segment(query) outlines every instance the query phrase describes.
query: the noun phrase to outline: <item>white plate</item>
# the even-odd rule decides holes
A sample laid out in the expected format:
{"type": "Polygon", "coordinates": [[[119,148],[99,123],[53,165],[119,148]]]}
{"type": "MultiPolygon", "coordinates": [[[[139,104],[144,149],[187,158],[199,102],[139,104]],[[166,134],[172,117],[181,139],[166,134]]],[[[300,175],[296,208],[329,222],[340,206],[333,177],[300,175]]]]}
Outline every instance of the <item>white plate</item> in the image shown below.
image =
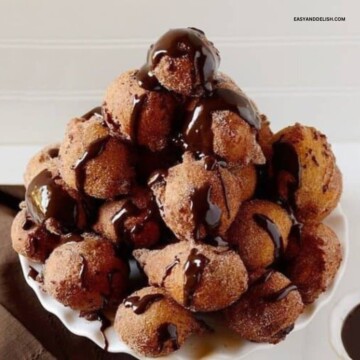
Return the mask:
{"type": "MultiPolygon", "coordinates": [[[[177,360],[192,359],[222,359],[224,360],[241,359],[253,352],[257,350],[273,347],[275,345],[253,343],[239,339],[235,334],[221,327],[216,320],[213,319],[207,322],[215,329],[215,333],[199,337],[192,337],[187,342],[180,350],[167,357],[167,359],[177,360]]],[[[25,279],[29,285],[35,292],[43,307],[48,311],[56,315],[62,322],[68,330],[77,335],[85,336],[94,342],[100,347],[104,347],[104,339],[100,331],[100,322],[96,321],[91,322],[79,317],[77,312],[64,306],[42,291],[39,283],[28,276],[30,266],[40,271],[41,266],[30,261],[20,255],[20,260],[25,279]]],[[[331,227],[336,233],[340,240],[343,250],[343,260],[332,286],[313,304],[307,307],[296,323],[293,332],[297,331],[306,327],[312,320],[322,307],[331,300],[342,277],[344,272],[348,256],[349,249],[348,236],[348,227],[346,217],[339,205],[330,216],[326,219],[325,223],[331,227]]],[[[105,334],[109,344],[108,351],[114,353],[127,353],[139,358],[141,357],[135,353],[118,338],[112,326],[106,330],[105,334]]],[[[136,269],[136,266],[132,266],[132,271],[136,269]]]]}

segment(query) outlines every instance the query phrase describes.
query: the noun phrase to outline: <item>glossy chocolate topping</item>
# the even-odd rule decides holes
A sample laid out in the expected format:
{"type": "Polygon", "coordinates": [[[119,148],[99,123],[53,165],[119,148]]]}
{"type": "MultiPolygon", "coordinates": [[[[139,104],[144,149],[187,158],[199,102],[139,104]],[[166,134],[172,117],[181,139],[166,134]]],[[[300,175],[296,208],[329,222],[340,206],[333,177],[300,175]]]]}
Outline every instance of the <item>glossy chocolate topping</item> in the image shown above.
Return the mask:
{"type": "Polygon", "coordinates": [[[202,254],[195,248],[193,248],[190,253],[184,266],[185,281],[184,286],[184,306],[189,307],[192,302],[194,294],[201,280],[203,272],[206,266],[210,261],[207,257],[202,254]]]}
{"type": "Polygon", "coordinates": [[[65,232],[69,232],[69,230],[75,228],[77,223],[78,207],[76,202],[61,185],[56,182],[56,180],[48,170],[44,170],[33,179],[28,187],[25,197],[28,212],[31,217],[37,224],[42,224],[46,219],[53,218],[60,222],[65,232]]]}
{"type": "Polygon", "coordinates": [[[86,178],[86,166],[89,161],[95,158],[101,154],[110,138],[110,136],[106,136],[96,140],[89,144],[82,156],[78,159],[74,166],[75,173],[76,179],[76,186],[79,192],[83,192],[86,178]]]}
{"type": "Polygon", "coordinates": [[[290,284],[288,285],[282,289],[272,294],[268,295],[264,297],[265,300],[271,302],[275,302],[279,301],[283,299],[290,293],[293,291],[297,290],[297,286],[292,284],[290,284]]]}
{"type": "Polygon", "coordinates": [[[194,229],[193,236],[195,240],[199,240],[201,228],[204,227],[206,231],[206,234],[214,234],[219,226],[222,212],[220,208],[215,204],[211,200],[211,185],[206,185],[198,189],[193,189],[191,196],[191,210],[193,217],[194,225],[194,229]]]}
{"type": "Polygon", "coordinates": [[[282,236],[277,226],[271,219],[266,216],[262,214],[253,214],[253,218],[256,223],[268,233],[274,245],[274,261],[276,262],[280,258],[283,253],[284,250],[284,246],[282,236]]]}
{"type": "Polygon", "coordinates": [[[245,96],[232,90],[219,88],[214,90],[209,96],[199,99],[193,109],[186,113],[184,125],[182,133],[182,139],[185,150],[189,150],[198,155],[214,155],[214,135],[212,127],[212,113],[216,111],[230,111],[236,114],[251,126],[256,129],[260,129],[260,122],[259,117],[253,106],[245,96]]]}
{"type": "Polygon", "coordinates": [[[171,273],[174,267],[180,263],[179,257],[175,256],[174,261],[166,267],[164,275],[160,284],[161,287],[163,287],[168,276],[170,276],[171,273]]]}
{"type": "Polygon", "coordinates": [[[164,294],[149,294],[140,298],[139,296],[135,296],[129,297],[124,301],[124,306],[127,308],[131,308],[135,314],[139,315],[144,313],[153,303],[158,301],[164,298],[164,294]]]}
{"type": "Polygon", "coordinates": [[[172,58],[179,58],[186,57],[192,61],[194,69],[194,74],[199,76],[201,86],[208,91],[213,90],[213,79],[220,62],[220,58],[218,53],[213,44],[207,41],[203,32],[195,28],[182,28],[170,30],[161,37],[150,48],[147,55],[147,63],[137,72],[137,78],[140,86],[150,90],[155,90],[161,88],[153,72],[154,69],[160,61],[162,57],[166,55],[172,58]]]}

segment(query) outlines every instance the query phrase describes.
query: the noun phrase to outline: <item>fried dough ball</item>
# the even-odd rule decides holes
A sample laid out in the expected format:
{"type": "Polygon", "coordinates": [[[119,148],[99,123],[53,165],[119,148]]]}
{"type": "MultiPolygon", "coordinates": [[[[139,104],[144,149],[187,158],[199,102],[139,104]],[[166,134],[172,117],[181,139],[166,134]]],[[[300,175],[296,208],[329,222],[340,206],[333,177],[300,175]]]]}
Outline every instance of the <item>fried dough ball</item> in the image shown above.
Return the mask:
{"type": "Polygon", "coordinates": [[[247,272],[241,259],[237,253],[226,248],[214,247],[204,244],[193,245],[188,242],[180,242],[175,244],[171,244],[160,250],[151,250],[143,249],[135,250],[133,254],[144,270],[151,285],[163,287],[171,297],[183,306],[193,311],[209,312],[225,308],[237,300],[247,289],[248,277],[247,272]]]}
{"type": "Polygon", "coordinates": [[[257,134],[260,127],[260,118],[250,99],[245,94],[239,90],[233,90],[228,86],[223,86],[220,82],[220,87],[215,86],[215,89],[211,96],[203,98],[197,98],[187,103],[185,120],[182,132],[182,138],[185,145],[185,149],[197,154],[215,156],[225,161],[231,165],[245,166],[249,164],[261,164],[265,163],[265,158],[260,146],[257,141],[257,134]]]}
{"type": "Polygon", "coordinates": [[[106,240],[89,233],[83,235],[84,240],[80,242],[70,242],[57,247],[46,261],[43,272],[44,282],[44,290],[61,303],[74,309],[87,312],[96,311],[105,307],[111,307],[117,305],[122,300],[126,290],[128,282],[129,268],[127,263],[117,257],[112,243],[106,240]]]}
{"type": "Polygon", "coordinates": [[[154,75],[160,84],[167,89],[179,94],[187,96],[202,96],[206,90],[211,90],[213,81],[220,62],[220,57],[218,51],[201,30],[190,28],[185,28],[181,29],[171,29],[159,38],[149,49],[147,58],[147,62],[142,69],[143,74],[154,75]]]}
{"type": "Polygon", "coordinates": [[[47,231],[44,225],[37,225],[28,216],[25,207],[16,216],[13,221],[11,229],[11,236],[13,249],[19,254],[35,262],[43,263],[54,249],[54,248],[58,246],[60,242],[60,236],[47,231]]]}
{"type": "Polygon", "coordinates": [[[27,188],[25,196],[25,201],[28,213],[33,222],[39,225],[45,223],[47,230],[57,234],[65,234],[80,229],[84,230],[87,225],[88,216],[86,206],[84,201],[77,191],[70,188],[66,185],[59,175],[57,175],[47,169],[43,170],[33,178],[27,188]]]}
{"type": "Polygon", "coordinates": [[[60,172],[64,180],[68,186],[95,198],[104,199],[111,198],[121,194],[128,194],[134,179],[134,174],[133,161],[130,149],[125,143],[109,135],[109,130],[102,123],[98,116],[94,116],[89,119],[81,118],[76,118],[70,121],[68,125],[64,140],[60,147],[60,172]]]}
{"type": "Polygon", "coordinates": [[[45,147],[35,154],[30,160],[27,165],[24,175],[24,180],[25,188],[27,188],[33,178],[41,172],[46,169],[55,175],[59,173],[59,162],[58,158],[60,143],[55,143],[57,144],[52,144],[45,147]]]}
{"type": "Polygon", "coordinates": [[[170,298],[167,295],[162,289],[153,287],[147,287],[135,292],[125,299],[118,309],[116,315],[114,325],[115,331],[121,339],[137,353],[147,357],[154,357],[165,356],[179,349],[192,334],[196,334],[201,335],[207,331],[206,326],[195,318],[192,313],[180,306],[170,298]]]}
{"type": "Polygon", "coordinates": [[[270,161],[272,156],[272,143],[274,134],[273,133],[270,127],[270,122],[267,118],[266,115],[262,114],[261,116],[260,114],[261,123],[261,127],[258,133],[258,142],[262,150],[267,161],[270,161]]]}
{"type": "Polygon", "coordinates": [[[137,70],[131,70],[122,74],[110,84],[106,92],[104,101],[105,119],[114,134],[119,136],[136,144],[145,146],[154,151],[159,151],[166,147],[168,142],[173,120],[176,103],[175,99],[170,93],[162,91],[149,91],[139,86],[137,78],[137,70]]]}
{"type": "Polygon", "coordinates": [[[135,187],[133,191],[132,195],[126,198],[119,200],[111,200],[104,203],[99,209],[98,218],[93,228],[96,232],[116,243],[125,243],[133,248],[151,247],[159,240],[161,233],[160,217],[157,206],[153,198],[151,191],[145,188],[135,187]]]}
{"type": "Polygon", "coordinates": [[[239,188],[241,192],[240,202],[243,202],[253,197],[256,189],[257,183],[257,172],[256,167],[252,164],[244,167],[234,167],[229,170],[234,174],[237,179],[239,188]]]}
{"type": "Polygon", "coordinates": [[[296,217],[301,221],[305,222],[309,221],[318,222],[325,218],[336,206],[339,200],[342,190],[342,176],[336,164],[335,156],[332,152],[325,135],[322,134],[314,128],[305,126],[299,124],[295,124],[282,130],[274,136],[273,147],[274,153],[272,163],[273,171],[275,175],[277,190],[280,196],[289,201],[294,208],[296,217]]]}
{"type": "Polygon", "coordinates": [[[287,274],[293,283],[297,286],[305,304],[309,304],[315,301],[321,293],[325,291],[331,285],[341,263],[342,257],[341,245],[334,231],[326,225],[321,223],[317,224],[305,224],[302,229],[300,243],[300,250],[297,256],[291,261],[287,270],[287,274]]]}
{"type": "Polygon", "coordinates": [[[300,294],[287,278],[279,272],[273,272],[270,270],[254,284],[251,287],[235,304],[224,310],[226,322],[227,326],[238,334],[243,338],[255,342],[266,342],[275,344],[284,339],[288,333],[292,330],[296,320],[303,311],[304,307],[300,294]]]}
{"type": "Polygon", "coordinates": [[[278,260],[283,255],[288,243],[288,238],[292,225],[292,221],[287,211],[277,204],[264,200],[253,200],[242,204],[234,221],[227,233],[227,240],[238,247],[239,254],[248,270],[255,270],[258,268],[266,268],[278,260]]]}
{"type": "Polygon", "coordinates": [[[169,169],[166,177],[161,181],[154,182],[150,181],[151,186],[161,210],[161,214],[166,224],[181,240],[202,239],[210,234],[223,235],[226,231],[234,219],[240,204],[241,194],[236,177],[227,169],[208,158],[198,160],[194,160],[189,154],[185,154],[182,163],[169,169]]]}

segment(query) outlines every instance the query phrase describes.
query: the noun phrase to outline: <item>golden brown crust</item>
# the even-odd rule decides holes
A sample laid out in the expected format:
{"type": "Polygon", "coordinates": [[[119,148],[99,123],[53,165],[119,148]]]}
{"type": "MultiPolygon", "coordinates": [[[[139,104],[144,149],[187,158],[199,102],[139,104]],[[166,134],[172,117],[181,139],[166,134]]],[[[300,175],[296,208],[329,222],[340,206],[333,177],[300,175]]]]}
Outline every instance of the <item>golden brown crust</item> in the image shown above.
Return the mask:
{"type": "Polygon", "coordinates": [[[169,245],[161,250],[152,250],[140,249],[133,252],[134,256],[143,268],[149,279],[150,284],[157,286],[163,286],[170,296],[180,304],[187,307],[193,311],[199,311],[206,312],[219,310],[228,306],[239,298],[247,289],[247,285],[248,279],[247,272],[238,254],[226,248],[216,248],[208,245],[202,244],[193,245],[187,242],[182,242],[169,245]],[[185,272],[186,267],[193,249],[196,249],[201,258],[204,255],[206,263],[204,267],[201,271],[201,280],[196,286],[191,300],[187,306],[188,298],[186,297],[185,272]]]}
{"type": "Polygon", "coordinates": [[[340,265],[342,258],[341,245],[334,231],[324,224],[320,223],[318,224],[305,224],[301,231],[300,250],[296,257],[290,261],[287,273],[292,282],[298,286],[300,293],[305,304],[309,304],[315,301],[321,293],[325,291],[331,285],[340,265]]]}
{"type": "Polygon", "coordinates": [[[11,229],[11,236],[13,249],[19,254],[35,262],[43,263],[54,249],[60,244],[60,236],[51,233],[46,229],[44,225],[39,226],[29,219],[25,207],[16,216],[13,221],[11,229]]]}
{"type": "Polygon", "coordinates": [[[78,190],[82,190],[88,195],[102,199],[111,198],[121,194],[126,194],[129,192],[134,179],[133,159],[129,148],[126,144],[115,138],[109,137],[109,130],[103,126],[96,116],[88,120],[80,118],[75,118],[69,122],[64,140],[60,148],[60,172],[63,179],[70,188],[78,190]],[[76,164],[86,153],[93,142],[104,139],[104,145],[101,152],[84,164],[85,177],[84,182],[83,189],[77,189],[77,180],[75,168],[76,164]]]}
{"type": "Polygon", "coordinates": [[[26,189],[33,178],[37,175],[42,171],[46,169],[50,171],[52,174],[57,175],[59,171],[59,162],[58,155],[59,151],[60,143],[56,143],[46,146],[34,155],[30,160],[27,165],[24,175],[24,182],[26,189]]]}
{"type": "Polygon", "coordinates": [[[137,70],[131,70],[122,74],[110,84],[105,94],[104,105],[105,112],[110,116],[112,120],[119,128],[114,130],[114,134],[119,136],[136,144],[146,146],[153,151],[158,151],[163,149],[167,144],[169,140],[169,136],[173,122],[174,113],[176,104],[175,100],[171,94],[164,91],[149,91],[140,87],[136,78],[137,70]],[[134,101],[142,101],[141,108],[137,114],[138,118],[134,119],[134,101]],[[136,139],[132,138],[134,130],[136,133],[136,139]]]}
{"type": "Polygon", "coordinates": [[[157,211],[154,207],[151,192],[144,188],[135,187],[132,192],[132,196],[119,200],[111,200],[106,202],[99,208],[97,220],[93,226],[94,231],[116,243],[128,243],[131,247],[136,248],[150,247],[155,244],[159,240],[161,231],[159,221],[160,220],[156,215],[150,213],[157,211]],[[125,221],[116,226],[116,221],[113,220],[120,211],[126,211],[126,205],[130,203],[131,208],[134,206],[137,211],[132,215],[126,216],[125,221]],[[136,232],[131,230],[137,228],[136,232]]]}
{"type": "Polygon", "coordinates": [[[243,338],[255,342],[267,342],[275,344],[284,339],[287,334],[291,331],[294,323],[304,309],[300,294],[297,290],[291,291],[281,299],[276,301],[272,297],[283,292],[286,287],[291,285],[290,281],[285,276],[275,271],[266,282],[258,283],[254,283],[245,295],[240,298],[240,300],[228,308],[224,310],[227,326],[236,332],[243,338]]]}
{"type": "Polygon", "coordinates": [[[227,240],[238,247],[238,251],[248,270],[255,270],[259,268],[265,268],[273,264],[275,260],[275,255],[276,247],[273,239],[265,228],[261,226],[255,221],[254,216],[258,214],[264,215],[274,223],[278,234],[282,237],[282,248],[278,249],[282,255],[287,246],[288,238],[292,225],[292,221],[287,211],[277,204],[264,200],[252,200],[242,204],[235,219],[227,233],[227,240]]]}
{"type": "Polygon", "coordinates": [[[127,287],[129,270],[128,265],[116,256],[112,243],[107,240],[97,237],[92,234],[83,234],[84,241],[78,242],[70,242],[62,245],[55,249],[47,260],[45,264],[43,272],[44,280],[44,290],[64,305],[76,310],[87,311],[95,311],[107,306],[113,306],[118,304],[122,299],[125,293],[127,287]]]}
{"type": "MultiPolygon", "coordinates": [[[[189,154],[185,154],[183,163],[170,168],[167,175],[164,183],[161,182],[154,185],[152,189],[162,209],[162,216],[166,224],[180,239],[185,240],[193,239],[198,224],[195,223],[194,213],[192,209],[192,194],[205,186],[210,186],[210,200],[214,204],[221,210],[220,224],[218,230],[218,235],[224,235],[234,218],[240,205],[241,191],[238,186],[236,178],[230,171],[225,168],[219,167],[218,170],[206,170],[204,160],[194,160],[189,154]]],[[[205,237],[206,233],[204,227],[200,225],[199,232],[199,238],[205,237]]]]}
{"type": "MultiPolygon", "coordinates": [[[[325,218],[336,206],[339,200],[342,190],[342,181],[341,174],[336,165],[335,158],[330,146],[327,141],[326,136],[314,128],[305,126],[299,124],[295,124],[282,130],[274,136],[273,144],[280,143],[288,144],[292,148],[296,155],[299,165],[299,185],[296,190],[294,195],[289,194],[288,185],[289,182],[294,182],[294,175],[284,170],[277,174],[277,188],[280,195],[284,198],[294,202],[295,212],[298,219],[305,222],[318,222],[325,218]]],[[[274,155],[273,163],[276,159],[277,155],[274,155]]]]}
{"type": "Polygon", "coordinates": [[[131,307],[126,305],[126,299],[119,307],[117,311],[114,326],[116,332],[122,340],[139,354],[146,356],[153,357],[165,356],[176,350],[183,345],[187,338],[193,334],[203,334],[206,330],[203,324],[196,320],[190,312],[180,306],[175,302],[160,288],[146,287],[130,295],[128,299],[137,295],[141,300],[146,296],[156,295],[161,298],[153,302],[147,307],[146,311],[140,314],[136,314],[131,307]],[[169,325],[169,330],[166,329],[169,325]]]}

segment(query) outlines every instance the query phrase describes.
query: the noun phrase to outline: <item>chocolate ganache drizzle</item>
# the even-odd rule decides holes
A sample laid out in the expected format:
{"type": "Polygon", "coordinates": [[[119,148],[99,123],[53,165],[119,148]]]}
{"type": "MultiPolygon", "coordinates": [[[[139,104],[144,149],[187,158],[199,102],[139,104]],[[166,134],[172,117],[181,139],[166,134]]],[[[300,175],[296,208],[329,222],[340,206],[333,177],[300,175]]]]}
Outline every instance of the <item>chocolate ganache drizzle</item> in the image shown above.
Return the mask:
{"type": "Polygon", "coordinates": [[[148,203],[146,209],[141,209],[130,199],[125,200],[125,201],[120,208],[114,215],[111,220],[115,230],[116,235],[118,239],[124,241],[126,244],[131,245],[133,236],[139,233],[143,230],[146,223],[153,220],[157,222],[160,217],[159,210],[153,197],[152,197],[149,204],[148,203]],[[135,224],[131,227],[126,226],[126,221],[132,217],[138,217],[135,224]]]}
{"type": "Polygon", "coordinates": [[[194,247],[190,252],[190,253],[184,266],[185,275],[184,292],[184,306],[188,307],[191,305],[195,291],[201,280],[203,272],[206,266],[210,260],[206,256],[202,254],[194,247]]]}
{"type": "Polygon", "coordinates": [[[242,94],[229,89],[218,88],[205,97],[198,99],[196,104],[192,110],[187,112],[185,116],[182,137],[183,146],[185,150],[189,150],[200,156],[207,155],[214,155],[214,151],[213,147],[214,141],[214,136],[212,128],[212,113],[216,111],[231,111],[238,115],[251,126],[257,130],[260,130],[260,119],[255,109],[246,97],[242,94]]]}
{"type": "Polygon", "coordinates": [[[142,297],[136,296],[132,296],[127,298],[124,302],[124,306],[127,308],[131,308],[135,314],[139,315],[144,313],[153,303],[159,301],[164,298],[164,294],[149,294],[142,297]]]}
{"type": "Polygon", "coordinates": [[[153,72],[163,56],[167,55],[171,58],[176,58],[187,57],[194,63],[195,72],[200,78],[201,85],[208,91],[213,90],[213,82],[214,76],[219,65],[220,59],[218,52],[212,44],[206,40],[203,32],[195,28],[181,28],[170,30],[166,33],[154,44],[150,48],[148,52],[146,64],[138,71],[137,78],[140,86],[149,90],[159,90],[161,87],[153,72]]]}
{"type": "Polygon", "coordinates": [[[199,240],[201,236],[201,230],[203,226],[206,231],[206,235],[211,235],[215,233],[219,226],[222,212],[220,208],[215,204],[211,200],[211,186],[208,184],[198,189],[193,189],[191,196],[191,209],[193,217],[194,223],[193,239],[199,240]]]}
{"type": "Polygon", "coordinates": [[[83,193],[84,189],[85,182],[86,176],[86,166],[89,161],[95,158],[101,154],[110,138],[108,134],[107,136],[101,138],[94,141],[88,145],[83,154],[77,161],[74,166],[76,181],[76,186],[79,192],[83,193]]]}
{"type": "Polygon", "coordinates": [[[274,256],[275,262],[279,260],[279,259],[283,253],[284,250],[283,245],[283,239],[278,227],[277,226],[271,219],[266,216],[262,214],[257,213],[253,215],[253,217],[254,221],[269,234],[270,238],[271,238],[274,245],[274,256]]]}
{"type": "Polygon", "coordinates": [[[280,138],[278,141],[273,144],[273,152],[272,163],[275,175],[275,180],[277,184],[278,178],[281,172],[284,171],[290,174],[292,177],[291,181],[289,181],[287,185],[288,189],[288,193],[287,200],[290,204],[293,209],[296,209],[295,193],[300,185],[301,173],[301,167],[298,156],[295,150],[292,145],[284,141],[280,138]]]}
{"type": "Polygon", "coordinates": [[[50,171],[46,170],[42,170],[30,183],[26,192],[25,198],[28,212],[31,217],[37,224],[42,224],[46,219],[53,218],[60,222],[63,228],[64,232],[68,232],[72,229],[76,228],[78,212],[77,202],[71,197],[57,181],[57,178],[52,175],[50,171]]]}

